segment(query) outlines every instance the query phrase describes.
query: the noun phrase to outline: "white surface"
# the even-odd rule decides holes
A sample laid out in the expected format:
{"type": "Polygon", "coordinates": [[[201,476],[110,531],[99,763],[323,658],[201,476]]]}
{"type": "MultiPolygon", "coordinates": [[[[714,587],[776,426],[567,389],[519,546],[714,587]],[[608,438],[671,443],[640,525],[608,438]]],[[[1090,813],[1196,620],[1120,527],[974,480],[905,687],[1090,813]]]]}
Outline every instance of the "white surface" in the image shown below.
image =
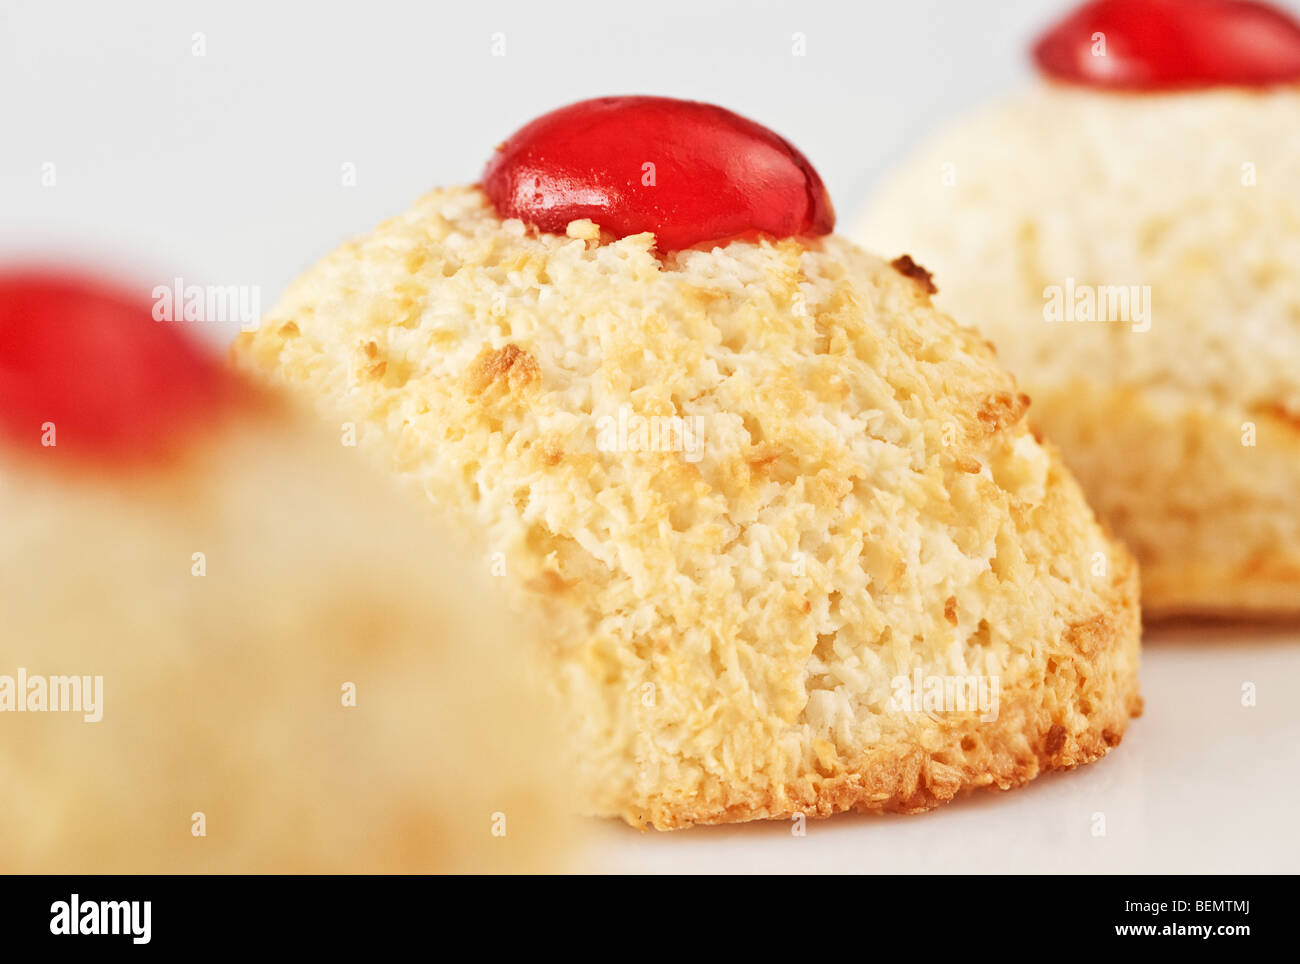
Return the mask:
{"type": "Polygon", "coordinates": [[[1300,680],[1300,627],[1270,628],[1210,624],[1147,629],[1141,682],[1147,710],[1131,724],[1120,746],[1100,762],[1072,771],[1047,775],[1013,792],[979,792],[923,815],[878,817],[850,814],[806,823],[806,837],[794,837],[791,823],[780,821],[645,834],[612,824],[592,822],[602,869],[651,873],[951,873],[1295,873],[1300,872],[1300,837],[1295,829],[1300,782],[1300,714],[1296,713],[1295,692],[1300,680]],[[1256,685],[1256,706],[1242,706],[1245,683],[1256,685]],[[1104,836],[1093,836],[1098,814],[1104,814],[1104,836]]]}
{"type": "MultiPolygon", "coordinates": [[[[181,275],[188,283],[260,286],[264,310],[295,273],[350,235],[367,229],[434,185],[475,180],[493,146],[529,117],[569,101],[607,93],[658,93],[719,102],[769,125],[802,147],[823,174],[844,223],[853,218],[873,179],[935,124],[1027,78],[1026,41],[1066,5],[1049,0],[725,3],[684,0],[651,4],[608,2],[277,4],[255,2],[80,4],[5,0],[0,9],[0,257],[43,252],[123,265],[150,285],[181,275]],[[341,165],[356,164],[357,187],[342,187],[341,165]],[[505,33],[506,57],[490,55],[495,32],[505,33]],[[41,186],[42,164],[55,163],[56,185],[41,186]],[[791,56],[794,33],[806,35],[806,57],[791,56]],[[191,56],[194,33],[205,34],[206,57],[191,56]]],[[[1009,795],[980,794],[922,817],[843,817],[809,824],[806,838],[793,838],[785,823],[643,835],[596,824],[608,867],[639,870],[966,871],[1225,871],[1300,870],[1294,814],[1298,777],[1300,629],[1284,632],[1214,627],[1151,633],[1143,675],[1147,711],[1108,759],[1078,772],[1045,778],[1009,795]],[[1258,684],[1258,707],[1241,708],[1241,685],[1258,684]],[[1093,814],[1105,813],[1106,837],[1092,837],[1093,814]]],[[[207,330],[220,343],[229,330],[207,330]]]]}

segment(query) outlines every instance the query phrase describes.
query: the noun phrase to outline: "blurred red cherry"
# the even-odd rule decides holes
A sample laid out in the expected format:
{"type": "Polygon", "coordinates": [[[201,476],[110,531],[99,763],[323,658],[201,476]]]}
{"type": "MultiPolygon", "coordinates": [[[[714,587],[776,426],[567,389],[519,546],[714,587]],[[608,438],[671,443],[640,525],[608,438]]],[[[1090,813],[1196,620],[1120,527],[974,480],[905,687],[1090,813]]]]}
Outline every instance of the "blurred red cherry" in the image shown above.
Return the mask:
{"type": "Polygon", "coordinates": [[[563,233],[569,221],[586,218],[618,237],[653,231],[660,252],[760,235],[782,237],[827,235],[834,227],[834,214],[822,181],[808,160],[786,140],[764,127],[727,110],[707,104],[659,97],[627,96],[589,100],[558,109],[527,124],[500,146],[483,173],[483,187],[501,216],[518,218],[546,232],[563,233]]]}
{"type": "Polygon", "coordinates": [[[1040,37],[1032,53],[1043,73],[1060,80],[1092,87],[1140,91],[1156,91],[1217,86],[1263,86],[1300,82],[1300,24],[1290,14],[1265,4],[1240,0],[1096,0],[1082,5],[1040,37]]]}
{"type": "Polygon", "coordinates": [[[0,270],[0,435],[24,450],[54,452],[117,458],[156,454],[171,448],[184,427],[208,414],[216,403],[230,394],[233,384],[221,365],[187,340],[172,323],[152,320],[152,302],[141,294],[98,279],[43,270],[0,270]],[[48,446],[47,424],[52,424],[54,447],[48,446]]]}

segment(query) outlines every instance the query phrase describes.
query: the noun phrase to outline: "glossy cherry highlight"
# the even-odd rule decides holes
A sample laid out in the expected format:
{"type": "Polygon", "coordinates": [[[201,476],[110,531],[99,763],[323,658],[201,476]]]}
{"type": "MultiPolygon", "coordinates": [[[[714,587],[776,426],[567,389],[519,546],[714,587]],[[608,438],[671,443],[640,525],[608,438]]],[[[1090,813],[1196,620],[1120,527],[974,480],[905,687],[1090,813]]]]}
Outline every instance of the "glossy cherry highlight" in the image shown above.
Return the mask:
{"type": "Polygon", "coordinates": [[[1300,82],[1300,22],[1285,12],[1265,4],[1240,0],[1095,0],[1080,7],[1041,36],[1032,51],[1039,68],[1048,76],[1075,84],[1107,89],[1151,92],[1219,86],[1261,87],[1300,82]]]}
{"type": "Polygon", "coordinates": [[[630,96],[593,99],[559,109],[530,122],[501,145],[486,167],[482,185],[501,216],[520,219],[544,231],[562,234],[570,221],[586,218],[618,237],[653,231],[661,253],[761,234],[780,238],[828,234],[834,228],[834,213],[822,181],[808,160],[786,140],[764,127],[723,108],[696,102],[657,97],[630,96]]]}
{"type": "Polygon", "coordinates": [[[121,458],[160,454],[173,448],[184,428],[209,414],[219,402],[232,396],[235,386],[220,364],[196,349],[170,322],[153,321],[150,299],[96,278],[42,270],[0,271],[0,436],[20,448],[40,452],[44,449],[81,456],[121,458]]]}

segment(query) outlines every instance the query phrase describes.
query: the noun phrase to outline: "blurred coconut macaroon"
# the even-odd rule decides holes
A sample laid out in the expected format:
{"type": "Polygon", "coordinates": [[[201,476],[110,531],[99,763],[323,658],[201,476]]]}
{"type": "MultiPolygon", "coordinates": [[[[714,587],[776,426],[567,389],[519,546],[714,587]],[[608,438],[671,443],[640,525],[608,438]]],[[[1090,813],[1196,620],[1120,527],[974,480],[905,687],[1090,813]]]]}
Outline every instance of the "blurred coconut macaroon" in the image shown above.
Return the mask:
{"type": "Polygon", "coordinates": [[[1034,424],[1060,447],[1099,512],[1131,547],[1141,562],[1144,608],[1149,612],[1300,613],[1300,122],[1300,24],[1276,7],[1223,0],[1102,0],[1083,5],[1039,38],[1033,52],[1042,79],[1029,88],[941,130],[881,184],[857,233],[863,242],[888,252],[907,252],[935,273],[937,303],[985,332],[1032,399],[1034,424]]]}
{"type": "Polygon", "coordinates": [[[455,544],[345,452],[346,438],[308,428],[263,391],[255,390],[198,351],[129,291],[99,280],[23,270],[0,273],[0,584],[0,810],[0,867],[10,872],[461,872],[555,869],[571,846],[562,777],[547,738],[549,708],[527,673],[526,626],[504,618],[478,551],[455,544]]]}

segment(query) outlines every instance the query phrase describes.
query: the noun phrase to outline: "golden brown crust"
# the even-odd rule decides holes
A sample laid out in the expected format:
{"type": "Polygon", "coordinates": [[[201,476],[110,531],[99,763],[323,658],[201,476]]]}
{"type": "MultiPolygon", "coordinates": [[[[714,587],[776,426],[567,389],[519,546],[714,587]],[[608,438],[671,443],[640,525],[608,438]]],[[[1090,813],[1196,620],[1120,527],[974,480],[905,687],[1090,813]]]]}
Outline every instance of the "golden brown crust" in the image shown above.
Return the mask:
{"type": "Polygon", "coordinates": [[[988,396],[982,403],[976,413],[977,419],[987,433],[993,434],[1019,422],[1024,416],[1030,404],[1030,398],[1022,393],[1003,391],[988,396]]]}
{"type": "Polygon", "coordinates": [[[539,370],[536,359],[513,344],[507,344],[499,349],[485,348],[474,361],[469,376],[470,389],[475,394],[481,394],[494,386],[510,393],[517,394],[523,391],[538,380],[539,370]]]}
{"type": "Polygon", "coordinates": [[[935,295],[938,290],[934,283],[932,273],[914,261],[910,255],[904,254],[890,262],[891,266],[901,274],[917,282],[918,286],[928,295],[935,295]]]}
{"type": "Polygon", "coordinates": [[[1078,655],[1053,659],[1041,688],[1004,699],[998,718],[992,725],[968,718],[950,720],[937,744],[925,748],[912,742],[879,747],[845,760],[837,760],[827,773],[813,771],[797,782],[762,794],[736,793],[725,787],[708,799],[699,801],[655,800],[647,810],[631,810],[622,815],[633,826],[663,830],[751,820],[788,818],[796,814],[820,818],[846,811],[913,814],[930,810],[977,789],[1012,790],[1047,772],[1071,769],[1100,759],[1121,743],[1129,721],[1144,711],[1137,678],[1137,640],[1140,634],[1139,580],[1136,566],[1125,553],[1121,557],[1107,608],[1070,626],[1061,643],[1078,655]],[[1060,704],[1044,697],[1048,694],[1063,700],[1060,704]]]}
{"type": "Polygon", "coordinates": [[[1227,569],[1208,566],[1181,565],[1173,562],[1153,563],[1145,570],[1144,581],[1145,615],[1150,619],[1164,619],[1176,616],[1200,616],[1230,619],[1293,620],[1300,617],[1300,568],[1292,556],[1274,555],[1255,558],[1239,569],[1227,569]]]}

